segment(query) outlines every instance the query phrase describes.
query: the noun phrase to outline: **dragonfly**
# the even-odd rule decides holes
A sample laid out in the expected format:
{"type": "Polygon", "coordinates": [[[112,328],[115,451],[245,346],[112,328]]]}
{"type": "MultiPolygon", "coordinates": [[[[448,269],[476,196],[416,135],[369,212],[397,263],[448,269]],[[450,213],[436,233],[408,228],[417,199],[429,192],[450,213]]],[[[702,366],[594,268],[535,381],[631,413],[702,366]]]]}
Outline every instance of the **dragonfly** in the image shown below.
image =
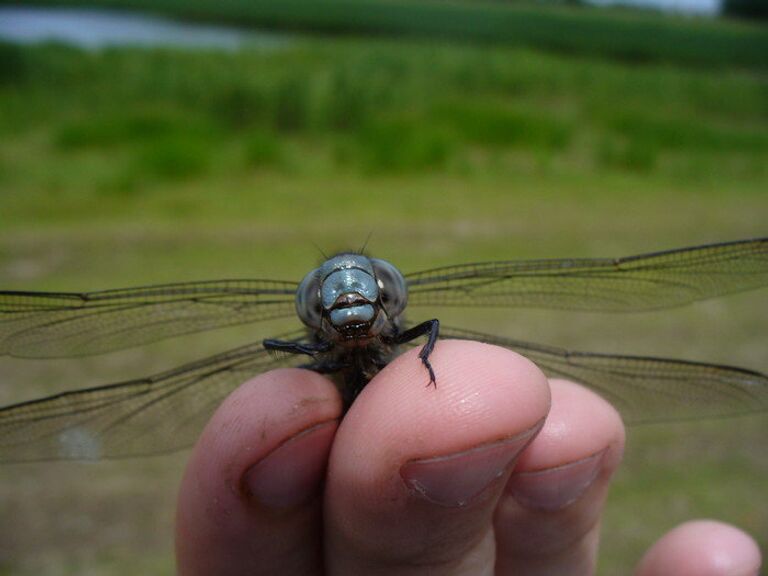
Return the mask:
{"type": "Polygon", "coordinates": [[[768,237],[662,251],[621,258],[546,259],[471,263],[403,274],[391,263],[354,251],[329,258],[298,282],[267,280],[229,280],[190,282],[89,292],[0,291],[0,355],[22,358],[55,358],[99,354],[195,332],[291,316],[301,321],[300,327],[277,338],[252,343],[143,378],[69,391],[0,408],[0,462],[134,457],[169,452],[191,446],[221,400],[239,384],[258,373],[280,366],[301,366],[334,377],[348,408],[365,385],[403,350],[420,345],[426,384],[440,388],[429,356],[439,338],[472,339],[508,348],[529,358],[548,374],[581,383],[601,394],[619,410],[627,424],[732,416],[768,410],[768,375],[750,369],[678,359],[575,351],[440,325],[438,318],[409,325],[403,312],[419,306],[517,307],[620,312],[658,310],[768,285],[768,241],[768,237]]]}

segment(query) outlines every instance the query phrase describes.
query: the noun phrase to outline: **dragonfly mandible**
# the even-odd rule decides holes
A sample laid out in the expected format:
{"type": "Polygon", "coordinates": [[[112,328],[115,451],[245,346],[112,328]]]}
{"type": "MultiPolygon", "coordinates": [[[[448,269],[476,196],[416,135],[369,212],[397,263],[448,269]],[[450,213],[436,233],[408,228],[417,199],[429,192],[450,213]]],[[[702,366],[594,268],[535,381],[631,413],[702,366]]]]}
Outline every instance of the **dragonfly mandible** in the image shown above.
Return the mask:
{"type": "Polygon", "coordinates": [[[301,283],[270,280],[232,280],[193,282],[79,293],[0,291],[0,354],[23,358],[69,357],[109,352],[180,335],[234,325],[297,315],[305,327],[277,338],[253,343],[144,378],[65,392],[0,408],[0,462],[127,457],[163,453],[190,446],[222,399],[241,382],[258,373],[279,366],[301,366],[335,376],[347,406],[372,377],[404,348],[418,345],[417,337],[428,337],[419,354],[425,369],[425,383],[436,383],[429,356],[437,338],[468,338],[502,346],[525,355],[549,374],[588,385],[616,406],[628,424],[737,415],[768,410],[768,375],[744,368],[683,360],[574,351],[443,326],[434,318],[412,326],[404,321],[404,310],[420,306],[529,307],[589,311],[639,311],[665,308],[768,285],[768,238],[757,238],[612,259],[555,259],[477,263],[444,267],[403,275],[391,263],[354,252],[336,255],[308,274],[301,283]]]}

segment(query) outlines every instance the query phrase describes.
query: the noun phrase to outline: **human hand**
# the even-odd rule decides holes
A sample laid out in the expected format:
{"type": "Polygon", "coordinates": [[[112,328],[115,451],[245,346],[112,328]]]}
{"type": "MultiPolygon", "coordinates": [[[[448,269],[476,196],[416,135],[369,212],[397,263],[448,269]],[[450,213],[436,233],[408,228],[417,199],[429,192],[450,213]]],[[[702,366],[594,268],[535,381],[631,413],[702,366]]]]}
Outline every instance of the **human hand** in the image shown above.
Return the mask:
{"type": "MultiPolygon", "coordinates": [[[[329,379],[310,371],[291,369],[268,372],[244,384],[225,401],[208,424],[192,453],[179,495],[177,519],[177,562],[180,576],[293,575],[498,575],[505,574],[581,576],[594,573],[601,515],[611,477],[621,459],[625,434],[619,415],[605,400],[583,387],[564,381],[547,379],[530,361],[508,350],[471,341],[440,340],[431,358],[437,373],[437,389],[427,388],[424,370],[413,349],[395,360],[364,389],[342,421],[340,396],[329,379]]],[[[760,554],[752,539],[737,529],[715,522],[698,522],[681,525],[658,541],[641,561],[636,576],[748,576],[759,572],[760,554]]]]}

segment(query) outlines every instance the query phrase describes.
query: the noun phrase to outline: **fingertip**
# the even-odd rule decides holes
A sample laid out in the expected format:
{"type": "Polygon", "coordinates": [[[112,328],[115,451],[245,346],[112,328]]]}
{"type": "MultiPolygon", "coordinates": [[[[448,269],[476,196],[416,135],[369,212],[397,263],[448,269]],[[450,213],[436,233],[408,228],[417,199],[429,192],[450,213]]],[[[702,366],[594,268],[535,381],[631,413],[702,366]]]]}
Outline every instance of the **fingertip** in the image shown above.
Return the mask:
{"type": "Polygon", "coordinates": [[[317,554],[317,544],[312,544],[320,529],[320,506],[319,489],[323,482],[328,455],[341,411],[341,401],[333,384],[318,374],[304,370],[286,369],[265,373],[243,384],[224,401],[207,424],[191,455],[179,490],[176,531],[177,560],[180,574],[263,574],[278,566],[294,565],[302,574],[317,558],[295,553],[296,548],[310,555],[317,554]]]}
{"type": "MultiPolygon", "coordinates": [[[[549,408],[550,398],[547,379],[536,366],[524,357],[505,349],[472,341],[439,341],[430,358],[437,378],[436,386],[428,386],[429,375],[418,356],[419,349],[410,350],[392,362],[374,378],[355,400],[340,426],[331,457],[331,470],[338,476],[371,490],[383,478],[388,478],[406,462],[458,453],[499,442],[503,443],[539,430],[549,408]]],[[[388,487],[397,493],[403,487],[398,485],[388,487]]]]}
{"type": "Polygon", "coordinates": [[[537,438],[521,457],[516,470],[521,471],[548,469],[579,461],[598,453],[605,452],[603,463],[612,470],[618,467],[622,457],[626,438],[624,426],[620,415],[616,409],[600,395],[581,385],[563,379],[551,379],[549,383],[552,397],[552,403],[546,422],[537,438]]]}
{"type": "Polygon", "coordinates": [[[678,576],[756,576],[760,573],[761,561],[760,550],[753,538],[743,531],[731,525],[713,520],[693,520],[680,525],[665,534],[647,551],[640,563],[635,576],[665,576],[671,574],[678,576]]]}
{"type": "Polygon", "coordinates": [[[592,573],[596,561],[599,525],[611,478],[621,459],[625,437],[620,415],[604,399],[583,386],[563,380],[550,380],[552,402],[549,414],[540,433],[521,456],[508,482],[495,517],[498,566],[501,571],[529,574],[592,573]]]}
{"type": "Polygon", "coordinates": [[[299,369],[279,369],[262,374],[245,382],[232,392],[215,411],[197,441],[188,463],[188,471],[201,479],[210,477],[210,483],[218,483],[223,470],[227,470],[227,481],[235,486],[244,472],[284,442],[317,424],[339,418],[341,411],[340,401],[335,388],[327,379],[313,372],[299,369]]]}
{"type": "Polygon", "coordinates": [[[413,349],[399,356],[375,377],[356,400],[345,419],[344,427],[355,426],[357,422],[377,422],[396,431],[405,429],[434,441],[434,432],[443,431],[442,421],[450,421],[449,442],[454,444],[458,435],[469,447],[477,442],[472,435],[480,435],[484,439],[496,429],[500,439],[512,428],[519,431],[533,427],[547,415],[550,403],[549,385],[546,378],[539,368],[528,359],[507,349],[474,341],[440,340],[429,358],[437,378],[435,384],[428,386],[431,377],[418,356],[419,349],[413,349]]]}

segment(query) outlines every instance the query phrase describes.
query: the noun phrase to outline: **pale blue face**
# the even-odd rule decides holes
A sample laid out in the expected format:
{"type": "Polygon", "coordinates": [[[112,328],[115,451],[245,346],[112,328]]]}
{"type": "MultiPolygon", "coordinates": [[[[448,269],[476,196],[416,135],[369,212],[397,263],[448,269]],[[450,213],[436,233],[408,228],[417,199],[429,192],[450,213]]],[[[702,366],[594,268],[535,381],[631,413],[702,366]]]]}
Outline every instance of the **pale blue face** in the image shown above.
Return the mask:
{"type": "MultiPolygon", "coordinates": [[[[366,323],[372,321],[376,313],[374,306],[379,297],[379,290],[370,264],[367,270],[360,267],[346,267],[348,262],[329,263],[333,264],[330,273],[322,279],[320,292],[322,306],[329,315],[330,320],[333,325],[338,327],[350,324],[366,323]],[[346,266],[341,268],[337,266],[346,266]]],[[[324,264],[322,271],[326,269],[324,264]]]]}
{"type": "Polygon", "coordinates": [[[367,257],[355,254],[342,254],[333,257],[324,262],[321,267],[313,271],[305,277],[297,292],[297,310],[303,322],[311,327],[320,328],[324,314],[334,328],[340,328],[370,324],[377,318],[380,292],[372,263],[367,257]]]}
{"type": "Polygon", "coordinates": [[[386,323],[401,314],[407,301],[407,287],[402,275],[396,268],[386,261],[367,257],[359,254],[340,254],[329,259],[306,276],[297,290],[296,303],[297,312],[304,323],[311,328],[321,329],[324,325],[348,336],[352,334],[372,336],[378,333],[386,323]]]}

